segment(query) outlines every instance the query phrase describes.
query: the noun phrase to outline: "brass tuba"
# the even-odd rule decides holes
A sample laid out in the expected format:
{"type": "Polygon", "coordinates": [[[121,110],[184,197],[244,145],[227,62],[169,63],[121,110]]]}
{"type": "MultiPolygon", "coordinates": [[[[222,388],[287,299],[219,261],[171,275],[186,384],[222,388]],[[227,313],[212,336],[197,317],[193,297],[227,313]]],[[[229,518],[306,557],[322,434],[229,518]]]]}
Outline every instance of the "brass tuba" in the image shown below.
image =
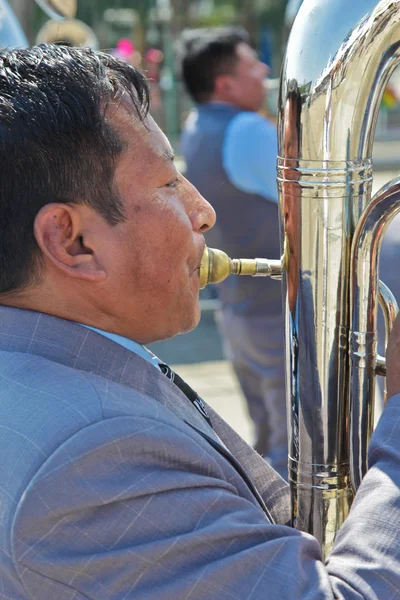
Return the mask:
{"type": "Polygon", "coordinates": [[[313,534],[319,541],[325,556],[329,553],[337,531],[348,514],[353,497],[367,468],[367,449],[373,426],[375,376],[385,374],[385,360],[377,355],[377,302],[381,301],[388,331],[398,311],[393,294],[378,280],[378,262],[382,237],[391,220],[400,210],[400,178],[389,183],[371,200],[373,169],[371,156],[377,117],[384,90],[392,73],[400,61],[400,0],[304,0],[291,31],[281,76],[278,119],[279,153],[277,164],[283,256],[280,262],[255,259],[251,268],[236,259],[221,269],[218,253],[208,249],[201,272],[203,284],[213,280],[213,271],[220,280],[230,273],[278,276],[282,272],[286,346],[286,379],[289,434],[289,474],[293,511],[293,526],[313,534]]]}
{"type": "Polygon", "coordinates": [[[389,326],[396,313],[396,302],[389,292],[378,280],[378,260],[382,236],[391,219],[400,209],[400,180],[391,182],[371,200],[372,174],[372,149],[377,116],[385,87],[400,58],[400,0],[330,0],[305,0],[295,21],[289,40],[281,78],[278,125],[279,135],[278,179],[282,235],[287,245],[287,268],[283,277],[286,330],[286,373],[289,428],[289,475],[293,504],[293,524],[300,529],[315,534],[327,555],[331,547],[337,530],[347,516],[353,496],[367,468],[367,449],[373,425],[375,374],[385,372],[384,359],[377,356],[377,302],[380,295],[389,326]]]}

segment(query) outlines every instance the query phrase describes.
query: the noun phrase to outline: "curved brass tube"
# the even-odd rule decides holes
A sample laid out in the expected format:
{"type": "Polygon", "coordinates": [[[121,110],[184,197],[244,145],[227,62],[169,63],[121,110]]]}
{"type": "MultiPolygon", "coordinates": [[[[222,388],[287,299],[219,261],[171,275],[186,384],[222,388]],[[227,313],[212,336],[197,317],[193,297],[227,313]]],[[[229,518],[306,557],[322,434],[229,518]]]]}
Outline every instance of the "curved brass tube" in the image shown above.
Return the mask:
{"type": "MultiPolygon", "coordinates": [[[[350,341],[350,417],[349,421],[350,435],[350,469],[353,488],[357,490],[368,467],[367,454],[369,440],[372,433],[374,417],[373,413],[375,392],[375,378],[377,371],[383,372],[383,360],[378,358],[376,349],[377,343],[376,324],[378,295],[378,269],[380,249],[384,234],[391,221],[400,210],[400,178],[396,178],[379,190],[362,214],[356,228],[352,242],[350,302],[351,316],[350,341]]],[[[396,314],[397,303],[392,296],[384,314],[389,331],[396,314]]],[[[381,286],[382,293],[387,297],[386,289],[381,286]]]]}

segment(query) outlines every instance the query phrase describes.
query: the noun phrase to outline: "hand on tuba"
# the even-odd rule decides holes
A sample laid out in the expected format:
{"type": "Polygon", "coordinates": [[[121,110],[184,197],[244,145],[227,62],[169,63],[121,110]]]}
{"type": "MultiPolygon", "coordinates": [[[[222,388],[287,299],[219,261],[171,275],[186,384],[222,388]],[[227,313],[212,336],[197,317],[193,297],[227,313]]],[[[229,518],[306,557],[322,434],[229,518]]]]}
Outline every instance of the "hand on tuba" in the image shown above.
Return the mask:
{"type": "Polygon", "coordinates": [[[392,331],[390,335],[386,353],[386,364],[387,370],[386,375],[387,397],[389,398],[398,393],[400,393],[400,312],[394,323],[392,331]]]}

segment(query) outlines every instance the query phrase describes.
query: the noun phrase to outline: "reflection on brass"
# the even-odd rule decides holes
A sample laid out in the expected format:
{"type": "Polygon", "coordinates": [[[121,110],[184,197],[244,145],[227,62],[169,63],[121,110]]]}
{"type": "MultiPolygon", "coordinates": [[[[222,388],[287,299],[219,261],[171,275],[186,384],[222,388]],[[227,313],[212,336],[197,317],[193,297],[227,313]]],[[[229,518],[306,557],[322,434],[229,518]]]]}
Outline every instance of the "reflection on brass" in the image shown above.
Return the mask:
{"type": "MultiPolygon", "coordinates": [[[[400,36],[400,0],[351,0],[351,11],[347,0],[307,0],[302,4],[292,29],[281,76],[278,112],[278,184],[282,237],[286,246],[283,279],[285,318],[287,399],[289,426],[289,473],[293,510],[293,524],[299,529],[313,534],[319,540],[324,555],[329,554],[336,534],[348,512],[354,494],[367,468],[367,448],[372,426],[376,370],[383,371],[383,363],[377,355],[376,317],[379,285],[378,261],[382,236],[390,220],[400,208],[400,179],[387,186],[372,200],[372,151],[377,116],[383,93],[391,75],[400,62],[398,43],[400,36]]],[[[391,321],[395,312],[387,305],[391,321]]]]}
{"type": "Polygon", "coordinates": [[[211,283],[218,283],[224,280],[230,275],[238,275],[261,276],[270,277],[276,279],[280,279],[282,274],[282,260],[270,260],[262,258],[248,259],[232,259],[224,252],[220,250],[209,248],[206,245],[202,258],[200,266],[200,287],[202,289],[211,283]]]}
{"type": "Polygon", "coordinates": [[[289,259],[290,255],[289,244],[288,239],[286,233],[284,238],[283,245],[283,253],[281,257],[281,261],[282,269],[288,271],[289,267],[289,259]]]}

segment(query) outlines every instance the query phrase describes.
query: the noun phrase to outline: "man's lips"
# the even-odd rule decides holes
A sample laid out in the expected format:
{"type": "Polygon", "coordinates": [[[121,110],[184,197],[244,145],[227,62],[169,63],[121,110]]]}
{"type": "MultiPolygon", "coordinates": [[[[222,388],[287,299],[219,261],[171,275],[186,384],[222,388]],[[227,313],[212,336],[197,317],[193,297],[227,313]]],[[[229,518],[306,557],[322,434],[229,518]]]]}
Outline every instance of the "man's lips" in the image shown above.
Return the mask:
{"type": "Polygon", "coordinates": [[[197,263],[193,270],[191,272],[192,274],[196,272],[200,273],[200,268],[203,255],[205,246],[205,242],[202,246],[201,253],[200,255],[197,263]]]}

